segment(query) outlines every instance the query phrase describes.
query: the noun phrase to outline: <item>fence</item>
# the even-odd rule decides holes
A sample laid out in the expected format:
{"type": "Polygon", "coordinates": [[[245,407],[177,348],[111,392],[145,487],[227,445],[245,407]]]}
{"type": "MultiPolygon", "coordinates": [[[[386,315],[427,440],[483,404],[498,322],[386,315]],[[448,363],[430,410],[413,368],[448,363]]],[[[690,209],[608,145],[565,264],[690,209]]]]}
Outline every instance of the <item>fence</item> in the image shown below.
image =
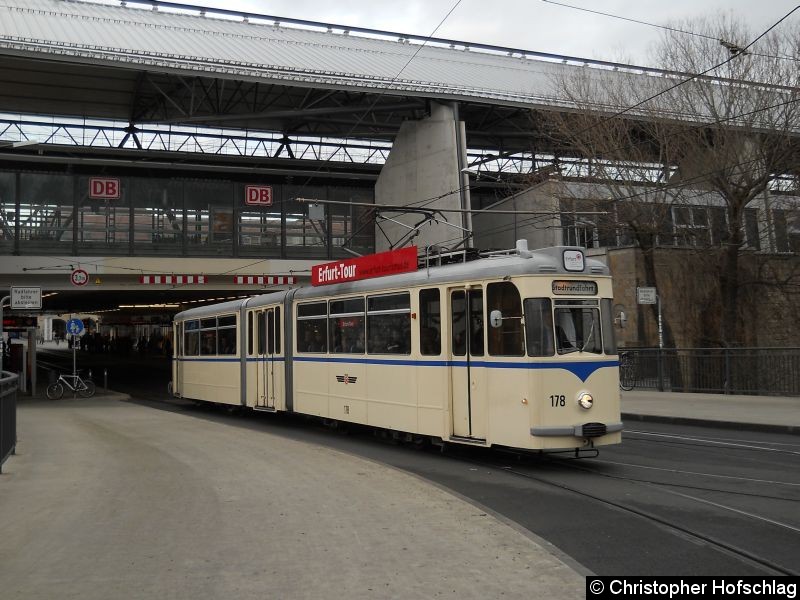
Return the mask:
{"type": "Polygon", "coordinates": [[[17,399],[18,376],[7,372],[0,372],[0,473],[2,473],[2,466],[10,454],[14,454],[17,440],[16,433],[17,399]]]}
{"type": "Polygon", "coordinates": [[[800,396],[800,348],[700,348],[666,349],[648,348],[644,349],[627,349],[635,358],[637,388],[684,392],[702,392],[735,394],[800,396]]]}

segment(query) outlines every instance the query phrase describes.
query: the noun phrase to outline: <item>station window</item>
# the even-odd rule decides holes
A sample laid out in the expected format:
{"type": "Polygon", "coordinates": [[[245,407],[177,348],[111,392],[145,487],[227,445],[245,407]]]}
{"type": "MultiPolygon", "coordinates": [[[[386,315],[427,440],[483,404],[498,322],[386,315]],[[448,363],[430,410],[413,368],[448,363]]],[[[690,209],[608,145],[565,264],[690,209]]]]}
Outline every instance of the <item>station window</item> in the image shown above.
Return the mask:
{"type": "Polygon", "coordinates": [[[419,323],[420,329],[420,353],[423,355],[440,355],[441,351],[441,314],[440,291],[437,289],[424,289],[420,291],[420,319],[419,323]]]}
{"type": "Polygon", "coordinates": [[[329,311],[330,315],[329,324],[331,347],[332,353],[342,353],[363,354],[365,350],[365,302],[363,297],[330,301],[329,311]]]}
{"type": "Polygon", "coordinates": [[[410,326],[410,293],[391,294],[367,297],[367,333],[368,337],[367,350],[368,354],[410,354],[411,345],[410,326]]]}
{"type": "Polygon", "coordinates": [[[298,304],[297,309],[297,352],[322,353],[327,352],[327,307],[326,302],[317,302],[315,303],[298,304]]]}
{"type": "Polygon", "coordinates": [[[524,303],[527,346],[528,355],[532,357],[549,356],[554,355],[554,341],[551,300],[547,298],[527,298],[524,303]]]}
{"type": "Polygon", "coordinates": [[[499,328],[490,327],[488,331],[488,344],[489,354],[495,356],[524,356],[524,342],[522,328],[522,305],[519,292],[514,284],[510,282],[490,283],[487,288],[487,314],[491,315],[491,311],[498,310],[502,313],[502,322],[499,328]]]}
{"type": "Polygon", "coordinates": [[[195,356],[199,355],[199,350],[200,346],[199,339],[199,321],[193,320],[184,322],[184,356],[195,356]]]}

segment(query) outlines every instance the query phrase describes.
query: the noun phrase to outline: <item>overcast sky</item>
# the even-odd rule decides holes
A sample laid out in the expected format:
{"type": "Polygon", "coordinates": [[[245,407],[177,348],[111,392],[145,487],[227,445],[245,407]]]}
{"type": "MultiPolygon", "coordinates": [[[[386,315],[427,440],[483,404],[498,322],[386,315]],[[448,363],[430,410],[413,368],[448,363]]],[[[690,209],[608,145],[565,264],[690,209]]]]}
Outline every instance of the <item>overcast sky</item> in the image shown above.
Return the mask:
{"type": "MultiPolygon", "coordinates": [[[[462,0],[436,33],[439,37],[596,59],[625,60],[638,64],[648,64],[648,47],[659,39],[660,29],[585,12],[536,0],[462,0]]],[[[172,0],[177,2],[347,25],[394,31],[429,36],[458,0],[172,0]]],[[[672,21],[727,12],[745,21],[756,36],[798,5],[796,0],[558,0],[564,3],[663,25],[672,21]]],[[[784,23],[800,21],[800,10],[784,23]]],[[[751,40],[735,40],[741,45],[751,40]]]]}

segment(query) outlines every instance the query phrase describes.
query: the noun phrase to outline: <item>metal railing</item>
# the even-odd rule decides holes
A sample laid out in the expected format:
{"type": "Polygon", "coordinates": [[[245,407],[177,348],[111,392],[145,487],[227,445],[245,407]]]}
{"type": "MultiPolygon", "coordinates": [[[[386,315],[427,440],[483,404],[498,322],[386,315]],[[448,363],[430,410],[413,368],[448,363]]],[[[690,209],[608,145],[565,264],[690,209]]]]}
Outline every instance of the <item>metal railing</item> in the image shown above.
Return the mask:
{"type": "Polygon", "coordinates": [[[2,473],[2,466],[8,457],[15,453],[17,439],[16,430],[18,375],[3,371],[0,374],[0,473],[2,473]]]}
{"type": "Polygon", "coordinates": [[[620,351],[630,352],[635,358],[636,371],[635,384],[636,389],[652,389],[664,391],[762,395],[800,396],[800,348],[685,348],[669,349],[647,348],[629,348],[620,351]]]}

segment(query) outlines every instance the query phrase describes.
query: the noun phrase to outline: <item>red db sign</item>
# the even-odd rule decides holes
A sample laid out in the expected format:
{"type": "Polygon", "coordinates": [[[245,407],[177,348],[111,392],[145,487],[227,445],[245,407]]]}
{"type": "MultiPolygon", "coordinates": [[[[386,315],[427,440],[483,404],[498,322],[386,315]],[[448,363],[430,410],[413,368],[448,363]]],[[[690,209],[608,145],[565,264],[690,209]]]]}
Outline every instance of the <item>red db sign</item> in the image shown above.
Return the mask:
{"type": "Polygon", "coordinates": [[[119,179],[113,178],[90,178],[89,183],[89,199],[119,199],[121,187],[119,179]]]}
{"type": "Polygon", "coordinates": [[[247,205],[270,206],[273,204],[273,195],[271,186],[245,186],[245,202],[247,205]]]}

